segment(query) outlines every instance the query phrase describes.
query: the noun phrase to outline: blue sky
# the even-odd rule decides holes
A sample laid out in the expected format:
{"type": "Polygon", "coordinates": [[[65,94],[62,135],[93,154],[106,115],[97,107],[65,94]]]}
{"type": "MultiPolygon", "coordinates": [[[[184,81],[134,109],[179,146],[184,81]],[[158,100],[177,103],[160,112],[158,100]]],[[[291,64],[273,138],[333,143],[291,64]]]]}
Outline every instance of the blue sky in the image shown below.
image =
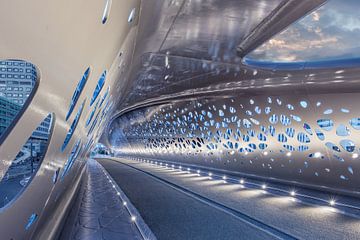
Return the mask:
{"type": "Polygon", "coordinates": [[[282,32],[272,38],[246,57],[257,60],[282,62],[305,61],[328,59],[338,59],[360,57],[360,0],[330,0],[319,8],[290,26],[282,32]]]}

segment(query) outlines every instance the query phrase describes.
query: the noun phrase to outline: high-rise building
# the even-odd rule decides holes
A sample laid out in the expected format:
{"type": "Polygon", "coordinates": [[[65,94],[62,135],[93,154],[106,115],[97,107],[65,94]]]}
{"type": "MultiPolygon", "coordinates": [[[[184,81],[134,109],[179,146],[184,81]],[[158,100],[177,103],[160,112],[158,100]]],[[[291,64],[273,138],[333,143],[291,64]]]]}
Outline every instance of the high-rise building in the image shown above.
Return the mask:
{"type": "MultiPolygon", "coordinates": [[[[30,95],[36,83],[37,74],[35,66],[31,63],[20,60],[7,60],[3,61],[0,61],[0,137],[5,130],[11,123],[30,95]]],[[[27,147],[31,147],[36,154],[40,152],[45,148],[43,141],[48,139],[49,133],[49,128],[51,119],[49,116],[33,133],[27,147]]]]}
{"type": "Polygon", "coordinates": [[[0,61],[0,96],[4,97],[10,101],[18,104],[23,105],[30,94],[35,85],[37,75],[35,66],[32,64],[24,61],[16,60],[8,60],[4,61],[0,61]]]}
{"type": "Polygon", "coordinates": [[[0,137],[6,129],[11,123],[20,109],[21,109],[21,106],[20,105],[8,100],[8,99],[1,96],[0,97],[0,137]]]}

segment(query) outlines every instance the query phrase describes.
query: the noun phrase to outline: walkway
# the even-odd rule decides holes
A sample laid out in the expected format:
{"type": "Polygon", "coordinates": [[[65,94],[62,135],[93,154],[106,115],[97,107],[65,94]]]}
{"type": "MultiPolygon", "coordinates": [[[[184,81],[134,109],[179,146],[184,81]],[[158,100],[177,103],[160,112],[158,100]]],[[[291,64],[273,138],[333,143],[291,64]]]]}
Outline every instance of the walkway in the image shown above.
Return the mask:
{"type": "MultiPolygon", "coordinates": [[[[219,178],[209,177],[208,172],[197,172],[172,167],[169,163],[167,168],[163,162],[161,166],[144,162],[120,158],[115,160],[103,159],[97,159],[114,179],[136,207],[149,227],[159,239],[311,239],[360,239],[360,216],[357,209],[343,209],[339,206],[331,206],[324,204],[320,204],[318,200],[306,199],[299,196],[295,196],[276,194],[269,189],[258,187],[253,187],[248,183],[243,184],[235,183],[219,178]]],[[[355,199],[340,199],[352,204],[360,202],[355,199]]]]}
{"type": "Polygon", "coordinates": [[[69,240],[67,239],[76,240],[100,240],[129,239],[133,240],[152,239],[156,239],[143,221],[134,207],[121,190],[111,178],[95,160],[89,160],[87,164],[88,169],[81,189],[78,198],[68,219],[60,239],[69,240]]]}

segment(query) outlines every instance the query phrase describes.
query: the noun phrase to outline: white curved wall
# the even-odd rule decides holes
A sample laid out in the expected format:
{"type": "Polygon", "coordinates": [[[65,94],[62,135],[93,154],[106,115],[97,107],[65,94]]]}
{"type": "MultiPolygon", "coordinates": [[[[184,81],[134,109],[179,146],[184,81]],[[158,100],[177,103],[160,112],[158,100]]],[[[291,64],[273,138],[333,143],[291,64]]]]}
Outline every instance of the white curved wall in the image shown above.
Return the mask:
{"type": "MultiPolygon", "coordinates": [[[[53,134],[44,161],[32,182],[20,196],[10,205],[0,210],[0,231],[3,239],[21,239],[33,237],[53,237],[66,207],[77,184],[78,178],[84,165],[82,160],[78,160],[69,174],[63,181],[59,181],[54,185],[51,178],[58,167],[63,168],[73,145],[77,139],[81,138],[83,143],[87,142],[87,130],[85,126],[85,122],[91,110],[89,104],[93,91],[102,72],[107,69],[108,74],[104,87],[99,97],[102,97],[108,86],[112,86],[119,74],[118,65],[120,60],[118,52],[123,48],[128,48],[123,44],[131,44],[137,30],[137,21],[128,24],[128,16],[133,8],[140,9],[140,0],[130,0],[112,1],[109,17],[106,23],[102,24],[102,16],[106,1],[84,0],[72,1],[68,0],[56,1],[35,0],[31,1],[19,0],[5,0],[0,2],[0,59],[20,59],[28,61],[36,65],[39,71],[39,85],[28,107],[19,119],[17,123],[0,147],[1,167],[12,161],[32,132],[49,113],[54,113],[55,119],[53,134]],[[91,69],[90,76],[69,120],[65,122],[65,117],[74,91],[85,70],[89,65],[91,69]],[[84,98],[86,103],[78,125],[72,138],[64,152],[59,151],[68,130],[84,98]],[[38,218],[28,231],[24,230],[31,213],[38,213],[38,218]],[[42,229],[41,233],[35,229],[42,229]]],[[[97,137],[97,131],[93,131],[93,136],[97,137]]],[[[110,93],[112,102],[115,96],[111,95],[112,87],[110,93]]],[[[99,131],[104,125],[99,126],[99,131]]]]}

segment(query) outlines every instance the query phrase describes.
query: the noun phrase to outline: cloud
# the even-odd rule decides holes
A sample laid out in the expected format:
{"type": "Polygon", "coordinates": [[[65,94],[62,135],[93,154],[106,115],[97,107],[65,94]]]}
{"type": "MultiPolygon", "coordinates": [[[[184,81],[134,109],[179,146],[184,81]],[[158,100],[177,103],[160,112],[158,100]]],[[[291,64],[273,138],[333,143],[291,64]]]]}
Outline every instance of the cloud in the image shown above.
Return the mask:
{"type": "Polygon", "coordinates": [[[344,1],[332,0],[304,18],[290,26],[284,31],[262,45],[252,53],[247,56],[248,58],[267,61],[278,61],[282,62],[293,61],[303,61],[342,58],[360,57],[360,43],[358,39],[360,39],[360,15],[357,13],[360,8],[360,1],[350,0],[344,1]]]}

